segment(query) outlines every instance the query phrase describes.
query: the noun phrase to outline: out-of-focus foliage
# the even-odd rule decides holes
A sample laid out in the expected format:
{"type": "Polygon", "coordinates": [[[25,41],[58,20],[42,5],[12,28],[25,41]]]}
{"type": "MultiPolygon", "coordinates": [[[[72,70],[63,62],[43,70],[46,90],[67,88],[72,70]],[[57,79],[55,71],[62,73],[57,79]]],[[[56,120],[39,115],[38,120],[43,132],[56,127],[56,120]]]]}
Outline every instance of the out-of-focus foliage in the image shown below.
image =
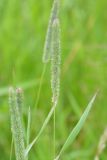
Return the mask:
{"type": "MultiPolygon", "coordinates": [[[[100,90],[94,107],[81,133],[73,145],[63,155],[62,159],[67,160],[92,160],[95,154],[99,139],[107,123],[107,104],[106,100],[107,90],[107,76],[106,72],[107,62],[107,0],[62,0],[60,9],[61,9],[60,15],[61,21],[62,46],[61,79],[61,90],[59,103],[56,112],[56,138],[57,152],[65,141],[69,133],[80,117],[87,103],[92,96],[98,89],[100,90]]],[[[50,72],[50,65],[48,65],[45,75],[38,105],[36,109],[35,108],[36,99],[39,87],[39,83],[43,68],[42,58],[45,36],[50,12],[52,4],[52,0],[0,0],[0,160],[8,160],[10,155],[11,138],[10,123],[7,87],[13,85],[15,86],[24,85],[25,100],[24,109],[24,115],[25,123],[27,120],[27,113],[30,105],[32,113],[31,136],[31,141],[39,130],[51,106],[51,101],[50,72]],[[28,84],[27,88],[25,84],[28,84]]],[[[53,149],[53,122],[51,121],[36,145],[33,148],[30,154],[30,160],[48,160],[52,159],[53,149]]],[[[106,151],[102,156],[103,160],[107,159],[106,151]]],[[[15,158],[13,153],[13,160],[15,158]]]]}

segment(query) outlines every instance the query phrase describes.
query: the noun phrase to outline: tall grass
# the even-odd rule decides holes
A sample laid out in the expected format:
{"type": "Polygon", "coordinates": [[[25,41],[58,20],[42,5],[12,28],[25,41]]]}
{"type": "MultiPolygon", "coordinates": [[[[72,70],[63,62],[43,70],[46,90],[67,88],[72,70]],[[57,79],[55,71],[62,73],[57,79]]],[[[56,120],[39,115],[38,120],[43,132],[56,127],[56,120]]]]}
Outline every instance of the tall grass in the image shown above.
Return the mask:
{"type": "MultiPolygon", "coordinates": [[[[18,160],[24,160],[28,159],[29,152],[32,148],[34,144],[38,141],[40,137],[47,125],[53,114],[54,114],[54,128],[53,132],[54,136],[54,145],[53,143],[54,149],[54,155],[53,160],[59,160],[62,155],[63,157],[63,152],[68,148],[70,144],[72,144],[81,130],[86,120],[95,100],[96,96],[96,94],[93,96],[80,119],[77,124],[71,132],[59,152],[60,153],[56,155],[55,136],[55,132],[57,132],[55,125],[57,121],[55,116],[55,112],[56,106],[58,103],[59,96],[60,90],[60,63],[61,59],[60,42],[60,29],[59,10],[59,0],[54,0],[50,18],[48,26],[48,31],[47,31],[43,57],[43,62],[47,63],[49,60],[51,63],[51,78],[52,98],[52,106],[49,113],[44,121],[42,126],[40,130],[36,136],[30,144],[30,118],[31,120],[30,109],[28,112],[28,123],[26,136],[27,141],[27,145],[25,148],[25,140],[23,132],[24,131],[22,119],[23,114],[21,113],[23,99],[22,98],[22,94],[21,96],[22,90],[20,89],[15,90],[12,88],[10,88],[9,93],[9,97],[10,111],[11,119],[12,135],[15,148],[15,152],[16,158],[18,160]]],[[[42,83],[40,83],[39,93],[37,99],[37,103],[40,95],[41,87],[42,83]]],[[[41,80],[42,81],[44,77],[44,73],[41,80]]]]}

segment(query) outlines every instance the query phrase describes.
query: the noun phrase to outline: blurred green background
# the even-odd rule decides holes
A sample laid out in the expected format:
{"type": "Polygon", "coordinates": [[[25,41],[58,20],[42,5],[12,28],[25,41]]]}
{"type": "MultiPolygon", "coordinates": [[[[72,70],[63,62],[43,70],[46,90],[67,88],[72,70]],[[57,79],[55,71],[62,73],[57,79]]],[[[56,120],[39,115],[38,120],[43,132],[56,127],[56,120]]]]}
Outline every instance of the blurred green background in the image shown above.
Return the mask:
{"type": "MultiPolygon", "coordinates": [[[[63,160],[93,160],[100,137],[107,124],[107,75],[106,71],[107,63],[107,0],[62,0],[61,3],[61,13],[60,11],[62,40],[61,44],[62,48],[61,77],[61,86],[59,103],[56,112],[56,147],[57,153],[65,141],[69,133],[79,119],[81,115],[94,93],[99,89],[99,93],[93,108],[84,127],[74,143],[66,151],[61,158],[63,160]]],[[[40,81],[44,66],[42,62],[42,58],[45,36],[52,4],[52,0],[0,0],[0,160],[8,160],[10,156],[11,140],[10,120],[8,102],[8,87],[12,85],[16,87],[21,86],[24,90],[24,114],[25,124],[26,124],[28,108],[31,107],[32,114],[31,135],[30,141],[32,140],[38,132],[41,127],[44,120],[50,109],[51,105],[50,69],[50,64],[48,64],[43,81],[42,89],[40,94],[40,98],[36,109],[35,107],[40,81]]],[[[30,153],[30,160],[51,160],[53,152],[53,121],[52,118],[47,127],[36,145],[32,149],[30,153]]],[[[106,160],[107,158],[106,149],[102,156],[102,160],[106,160]]],[[[15,160],[14,150],[12,159],[15,160]]]]}

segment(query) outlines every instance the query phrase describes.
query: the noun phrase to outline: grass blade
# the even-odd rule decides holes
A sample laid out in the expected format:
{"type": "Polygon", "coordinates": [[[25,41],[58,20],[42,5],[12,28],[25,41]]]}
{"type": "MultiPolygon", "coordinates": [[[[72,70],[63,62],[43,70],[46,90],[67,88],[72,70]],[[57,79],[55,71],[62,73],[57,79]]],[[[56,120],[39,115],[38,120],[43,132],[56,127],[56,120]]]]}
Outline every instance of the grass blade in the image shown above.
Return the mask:
{"type": "Polygon", "coordinates": [[[79,133],[83,126],[85,122],[90,111],[95,100],[97,94],[95,94],[89,103],[86,109],[81,117],[79,121],[72,131],[71,132],[63,146],[58,155],[54,160],[59,160],[60,156],[61,156],[65,149],[69,147],[69,145],[71,145],[79,133]]]}
{"type": "Polygon", "coordinates": [[[25,157],[26,157],[33,146],[37,141],[41,135],[49,121],[52,116],[52,114],[53,114],[56,107],[56,105],[54,105],[51,109],[49,113],[48,114],[48,115],[45,120],[37,136],[36,137],[27,148],[25,151],[25,157]]]}

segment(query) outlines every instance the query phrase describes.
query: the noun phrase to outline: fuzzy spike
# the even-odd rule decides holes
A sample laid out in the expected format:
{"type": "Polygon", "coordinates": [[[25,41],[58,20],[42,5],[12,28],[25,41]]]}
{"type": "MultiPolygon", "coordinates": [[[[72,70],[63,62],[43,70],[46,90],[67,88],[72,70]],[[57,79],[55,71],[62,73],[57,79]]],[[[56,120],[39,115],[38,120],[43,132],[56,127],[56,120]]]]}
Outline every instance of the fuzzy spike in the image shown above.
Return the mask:
{"type": "Polygon", "coordinates": [[[107,145],[107,127],[106,127],[102,135],[101,136],[98,146],[96,155],[95,160],[99,160],[100,158],[100,156],[104,150],[107,145]]]}
{"type": "Polygon", "coordinates": [[[59,95],[60,79],[60,60],[61,62],[60,53],[61,53],[60,50],[60,29],[59,20],[56,18],[53,23],[52,30],[52,54],[51,65],[52,63],[51,69],[52,75],[51,84],[53,96],[52,98],[52,102],[55,104],[57,104],[58,99],[59,95]]]}
{"type": "Polygon", "coordinates": [[[50,60],[51,56],[51,50],[52,36],[52,26],[54,19],[58,18],[59,16],[59,0],[54,0],[52,8],[50,17],[47,31],[45,42],[44,49],[43,58],[43,62],[46,63],[50,60]]]}
{"type": "Polygon", "coordinates": [[[13,88],[11,87],[9,90],[9,104],[10,108],[11,120],[11,126],[12,134],[14,142],[15,148],[16,159],[19,160],[25,160],[24,152],[25,150],[24,142],[23,131],[22,124],[21,120],[20,113],[18,106],[16,102],[16,94],[13,88]]]}
{"type": "Polygon", "coordinates": [[[22,115],[23,102],[23,92],[22,88],[17,88],[16,91],[16,101],[20,112],[22,115]]]}

